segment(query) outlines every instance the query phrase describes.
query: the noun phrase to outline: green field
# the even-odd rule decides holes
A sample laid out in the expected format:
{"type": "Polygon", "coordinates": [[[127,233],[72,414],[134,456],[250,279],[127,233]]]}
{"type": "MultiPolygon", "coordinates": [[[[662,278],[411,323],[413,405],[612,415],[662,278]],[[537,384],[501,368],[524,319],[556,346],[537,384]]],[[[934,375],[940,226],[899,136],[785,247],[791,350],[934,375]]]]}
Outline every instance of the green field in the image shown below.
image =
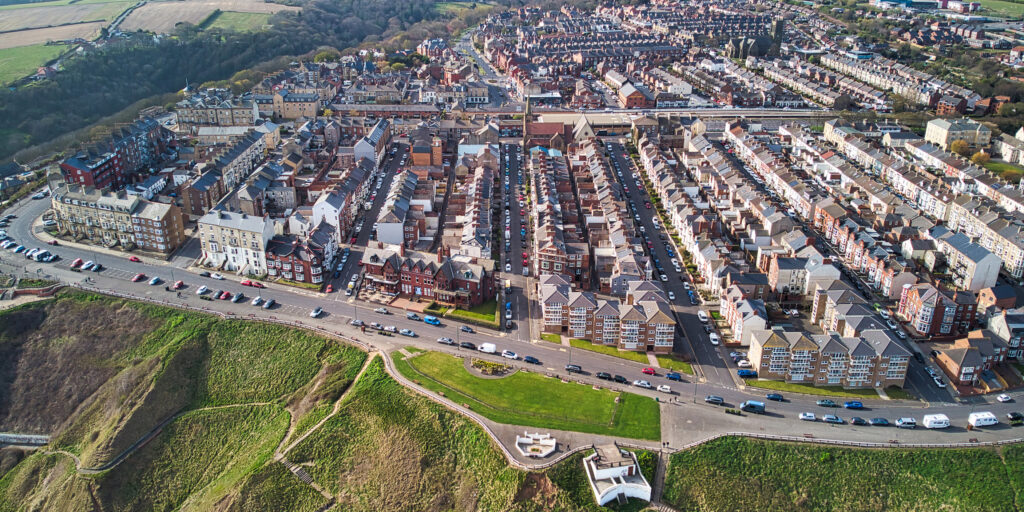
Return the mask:
{"type": "Polygon", "coordinates": [[[242,32],[251,31],[257,31],[269,25],[270,13],[259,13],[224,11],[218,11],[211,15],[203,24],[203,28],[217,28],[242,32]]]}
{"type": "Polygon", "coordinates": [[[683,361],[675,356],[667,355],[657,355],[656,357],[661,368],[673,371],[681,372],[686,374],[693,375],[694,373],[692,366],[689,362],[683,361]]]}
{"type": "Polygon", "coordinates": [[[979,0],[984,9],[995,11],[1012,17],[1019,18],[1024,16],[1024,4],[1020,3],[998,0],[979,0]]]}
{"type": "Polygon", "coordinates": [[[67,50],[67,45],[49,45],[39,44],[12,48],[0,49],[0,84],[5,84],[35,73],[37,69],[67,50]]]}
{"type": "Polygon", "coordinates": [[[760,441],[741,438],[723,438],[672,455],[666,477],[663,500],[680,511],[755,510],[765,512],[798,510],[803,511],[929,511],[933,510],[975,512],[1018,510],[1014,495],[1019,493],[1024,470],[1023,446],[1017,445],[1003,449],[1001,453],[987,449],[912,450],[908,449],[874,450],[828,447],[760,441]]]}
{"type": "Polygon", "coordinates": [[[485,5],[487,5],[482,2],[454,1],[449,2],[438,2],[434,4],[434,8],[438,13],[446,15],[456,16],[463,11],[470,9],[475,5],[478,7],[485,5]]]}
{"type": "Polygon", "coordinates": [[[50,1],[30,3],[20,3],[4,5],[0,5],[0,11],[5,10],[12,10],[28,8],[61,6],[73,4],[72,3],[80,5],[93,4],[99,4],[117,2],[127,3],[127,0],[50,0],[50,1]]]}
{"type": "Polygon", "coordinates": [[[645,364],[650,362],[645,352],[628,351],[623,351],[613,346],[602,345],[594,344],[586,340],[574,338],[570,340],[571,347],[586,350],[645,364]]]}
{"type": "Polygon", "coordinates": [[[395,359],[396,368],[406,377],[435,392],[440,391],[455,402],[468,404],[470,409],[500,423],[566,430],[643,439],[660,439],[660,414],[658,403],[649,398],[629,393],[618,393],[606,389],[598,390],[573,382],[564,383],[559,380],[532,373],[518,372],[502,379],[483,379],[470,374],[466,371],[460,358],[436,352],[429,352],[407,360],[395,359]]]}
{"type": "Polygon", "coordinates": [[[873,389],[844,389],[838,386],[815,386],[808,384],[789,383],[782,381],[754,379],[744,379],[745,383],[749,387],[782,392],[806,394],[829,397],[850,398],[879,398],[878,393],[873,389]]]}

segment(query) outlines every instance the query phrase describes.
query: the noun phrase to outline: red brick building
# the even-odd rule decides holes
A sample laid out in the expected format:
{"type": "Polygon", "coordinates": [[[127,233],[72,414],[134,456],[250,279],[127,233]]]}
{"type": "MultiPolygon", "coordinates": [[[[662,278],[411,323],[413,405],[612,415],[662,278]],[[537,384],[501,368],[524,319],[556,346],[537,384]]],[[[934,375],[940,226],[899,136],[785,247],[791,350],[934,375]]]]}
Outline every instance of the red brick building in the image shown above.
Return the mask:
{"type": "Polygon", "coordinates": [[[442,253],[434,254],[406,251],[404,246],[386,246],[380,244],[376,247],[368,247],[364,253],[361,262],[365,275],[365,286],[389,295],[418,298],[467,308],[495,299],[495,276],[492,260],[484,260],[461,255],[447,256],[442,253]]]}

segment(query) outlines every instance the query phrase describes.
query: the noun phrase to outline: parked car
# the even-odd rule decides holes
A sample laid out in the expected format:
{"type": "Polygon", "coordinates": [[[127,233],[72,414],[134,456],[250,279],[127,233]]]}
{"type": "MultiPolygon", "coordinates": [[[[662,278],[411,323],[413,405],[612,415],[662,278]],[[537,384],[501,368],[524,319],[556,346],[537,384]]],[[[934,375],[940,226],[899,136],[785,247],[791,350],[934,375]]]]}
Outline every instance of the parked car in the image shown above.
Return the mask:
{"type": "Polygon", "coordinates": [[[462,348],[472,350],[476,350],[476,347],[477,348],[475,344],[470,342],[460,342],[459,344],[460,348],[462,348]]]}
{"type": "Polygon", "coordinates": [[[246,298],[242,292],[238,292],[231,298],[231,302],[233,303],[237,303],[242,301],[246,298]]]}
{"type": "Polygon", "coordinates": [[[519,358],[518,354],[512,351],[508,350],[503,350],[501,353],[502,357],[509,359],[516,360],[519,358]]]}
{"type": "Polygon", "coordinates": [[[596,377],[601,380],[612,380],[612,376],[610,373],[604,372],[596,372],[596,377]]]}
{"type": "Polygon", "coordinates": [[[821,399],[816,401],[816,405],[823,407],[838,407],[837,403],[832,400],[828,399],[821,399]]]}
{"type": "Polygon", "coordinates": [[[460,330],[463,332],[469,333],[473,333],[474,331],[471,327],[463,325],[463,326],[460,327],[460,330]]]}
{"type": "Polygon", "coordinates": [[[663,385],[658,385],[656,389],[660,392],[667,393],[671,394],[671,387],[667,385],[661,384],[663,385]]]}
{"type": "Polygon", "coordinates": [[[872,418],[869,420],[869,424],[873,426],[886,426],[890,425],[888,420],[884,418],[876,417],[877,418],[872,418]]]}
{"type": "Polygon", "coordinates": [[[822,419],[824,422],[832,424],[845,424],[844,420],[840,417],[836,415],[824,415],[822,419]]]}
{"type": "Polygon", "coordinates": [[[416,337],[416,333],[413,331],[409,329],[400,329],[399,333],[405,336],[412,337],[416,337]]]}
{"type": "Polygon", "coordinates": [[[438,343],[449,345],[453,345],[456,343],[449,337],[439,337],[437,340],[438,343]]]}
{"type": "Polygon", "coordinates": [[[1024,424],[1024,415],[1019,412],[1014,411],[1007,414],[1007,418],[1008,422],[1011,426],[1016,426],[1024,424]]]}
{"type": "Polygon", "coordinates": [[[713,346],[718,346],[720,342],[720,339],[717,333],[713,332],[709,334],[709,338],[710,342],[713,346]]]}
{"type": "Polygon", "coordinates": [[[139,262],[141,261],[138,257],[134,256],[130,256],[128,259],[132,262],[139,262]]]}
{"type": "Polygon", "coordinates": [[[847,409],[853,409],[858,410],[864,408],[863,403],[859,401],[845,401],[843,407],[847,409]]]}
{"type": "Polygon", "coordinates": [[[799,414],[799,419],[805,421],[816,421],[816,417],[814,413],[812,412],[803,412],[799,414]]]}
{"type": "Polygon", "coordinates": [[[855,416],[850,419],[850,423],[851,425],[860,426],[864,426],[868,425],[868,423],[865,419],[858,417],[855,416]]]}
{"type": "Polygon", "coordinates": [[[320,307],[316,307],[310,312],[309,316],[312,318],[318,318],[322,313],[322,308],[320,307]]]}
{"type": "Polygon", "coordinates": [[[784,401],[784,398],[782,394],[776,393],[770,393],[766,394],[766,399],[774,401],[784,401]]]}
{"type": "Polygon", "coordinates": [[[642,388],[648,389],[652,388],[651,383],[645,380],[635,380],[633,383],[634,386],[642,388]]]}
{"type": "Polygon", "coordinates": [[[145,274],[140,273],[136,275],[132,278],[132,282],[138,282],[143,280],[146,278],[145,274]]]}
{"type": "Polygon", "coordinates": [[[670,372],[665,375],[666,379],[674,381],[682,381],[682,377],[680,373],[676,372],[670,372]]]}
{"type": "Polygon", "coordinates": [[[198,295],[202,295],[208,292],[209,290],[207,286],[203,285],[196,290],[196,294],[198,295]]]}
{"type": "Polygon", "coordinates": [[[538,359],[532,356],[525,356],[523,359],[524,362],[531,364],[540,365],[541,363],[538,359]]]}
{"type": "Polygon", "coordinates": [[[1002,403],[1006,403],[1014,401],[1013,400],[1013,398],[1009,396],[1010,395],[1004,393],[997,396],[997,400],[1002,403]]]}
{"type": "Polygon", "coordinates": [[[704,402],[715,405],[720,405],[724,403],[724,399],[722,397],[714,395],[708,395],[704,398],[704,402]]]}
{"type": "Polygon", "coordinates": [[[582,367],[578,365],[574,364],[569,364],[565,365],[565,370],[570,373],[582,373],[582,367]]]}
{"type": "Polygon", "coordinates": [[[384,307],[380,307],[375,309],[374,308],[374,312],[382,314],[390,314],[389,310],[384,307]]]}
{"type": "Polygon", "coordinates": [[[350,325],[358,327],[361,327],[365,325],[365,321],[358,319],[354,319],[350,321],[350,325]]]}
{"type": "Polygon", "coordinates": [[[612,380],[617,383],[622,384],[627,384],[630,382],[624,377],[617,374],[613,376],[612,380]]]}
{"type": "Polygon", "coordinates": [[[276,303],[275,299],[270,298],[272,299],[268,299],[264,302],[262,307],[267,310],[272,309],[276,303]]]}
{"type": "Polygon", "coordinates": [[[648,375],[656,375],[656,372],[654,368],[650,367],[646,367],[641,370],[643,374],[648,375]]]}

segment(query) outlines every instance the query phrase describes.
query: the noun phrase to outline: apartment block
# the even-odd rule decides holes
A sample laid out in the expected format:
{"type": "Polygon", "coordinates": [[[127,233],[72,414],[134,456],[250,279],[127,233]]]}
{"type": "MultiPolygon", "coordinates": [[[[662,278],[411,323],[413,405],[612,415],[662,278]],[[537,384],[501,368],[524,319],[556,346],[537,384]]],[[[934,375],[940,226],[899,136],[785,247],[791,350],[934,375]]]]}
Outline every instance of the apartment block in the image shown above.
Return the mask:
{"type": "Polygon", "coordinates": [[[811,335],[805,332],[761,329],[752,333],[748,359],[759,378],[825,386],[841,386],[848,389],[869,388],[884,388],[890,386],[903,387],[911,353],[889,332],[881,329],[866,331],[855,337],[842,336],[837,333],[811,335]]]}
{"type": "Polygon", "coordinates": [[[181,210],[177,206],[147,201],[136,195],[129,195],[122,191],[113,193],[75,185],[65,185],[53,189],[51,203],[57,223],[57,230],[78,240],[87,240],[91,243],[108,247],[120,246],[127,249],[137,248],[148,251],[165,253],[173,252],[185,239],[181,210]]]}
{"type": "Polygon", "coordinates": [[[199,218],[196,234],[200,241],[202,252],[201,263],[207,266],[241,274],[258,275],[267,275],[266,249],[268,241],[275,235],[275,223],[267,217],[251,216],[243,213],[214,210],[199,218]]]}
{"type": "Polygon", "coordinates": [[[913,285],[905,285],[899,302],[898,315],[908,322],[908,326],[918,333],[925,336],[948,335],[969,330],[975,325],[977,304],[974,294],[970,292],[956,292],[949,294],[928,283],[913,285]]]}

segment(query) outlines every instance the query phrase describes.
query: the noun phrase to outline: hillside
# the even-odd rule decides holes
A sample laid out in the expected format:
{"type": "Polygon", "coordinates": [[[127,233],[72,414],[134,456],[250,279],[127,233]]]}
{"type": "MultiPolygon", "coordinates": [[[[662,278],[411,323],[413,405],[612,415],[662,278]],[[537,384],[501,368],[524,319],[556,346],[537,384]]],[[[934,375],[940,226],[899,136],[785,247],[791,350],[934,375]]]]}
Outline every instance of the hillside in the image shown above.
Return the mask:
{"type": "Polygon", "coordinates": [[[0,512],[28,510],[121,510],[315,511],[333,499],[350,511],[409,510],[598,511],[580,468],[581,453],[540,474],[511,469],[489,437],[475,423],[408,390],[389,377],[379,356],[363,367],[366,354],[302,331],[218,318],[79,292],[66,292],[55,299],[0,313],[0,355],[2,359],[3,429],[54,433],[50,450],[28,453],[13,449],[0,450],[0,512]],[[75,466],[95,467],[111,460],[162,421],[173,418],[157,435],[107,471],[81,475],[75,466]],[[305,469],[326,496],[290,473],[274,454],[305,469]],[[53,396],[66,397],[68,402],[49,407],[53,396]]]}

